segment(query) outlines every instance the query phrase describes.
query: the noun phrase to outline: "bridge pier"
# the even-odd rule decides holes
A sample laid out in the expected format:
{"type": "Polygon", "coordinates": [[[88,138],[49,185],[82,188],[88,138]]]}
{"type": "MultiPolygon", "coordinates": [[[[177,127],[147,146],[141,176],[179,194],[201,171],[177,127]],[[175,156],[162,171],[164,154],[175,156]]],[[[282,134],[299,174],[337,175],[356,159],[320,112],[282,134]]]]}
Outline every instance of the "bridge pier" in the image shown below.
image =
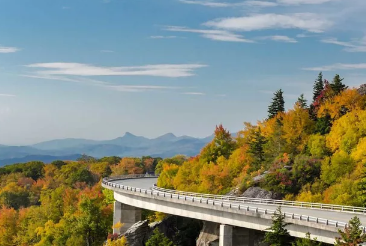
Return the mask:
{"type": "Polygon", "coordinates": [[[115,200],[114,205],[114,209],[113,224],[114,226],[119,222],[123,224],[123,226],[119,228],[113,228],[113,233],[122,234],[126,232],[132,225],[139,221],[141,221],[141,209],[121,203],[115,200]]]}
{"type": "Polygon", "coordinates": [[[225,225],[221,224],[220,227],[219,244],[219,246],[233,246],[233,226],[225,225]]]}

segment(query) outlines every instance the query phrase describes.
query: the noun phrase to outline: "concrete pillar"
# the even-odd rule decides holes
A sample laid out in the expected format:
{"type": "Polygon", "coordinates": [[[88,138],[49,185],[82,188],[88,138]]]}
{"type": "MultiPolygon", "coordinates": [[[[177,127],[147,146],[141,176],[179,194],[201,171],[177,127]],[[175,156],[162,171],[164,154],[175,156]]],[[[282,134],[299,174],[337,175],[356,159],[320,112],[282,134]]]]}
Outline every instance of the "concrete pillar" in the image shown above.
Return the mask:
{"type": "Polygon", "coordinates": [[[233,246],[233,228],[232,226],[224,225],[220,225],[220,233],[219,242],[219,246],[233,246]]]}
{"type": "Polygon", "coordinates": [[[119,222],[123,224],[124,225],[120,228],[113,228],[113,233],[122,234],[126,232],[132,225],[139,221],[141,221],[141,209],[124,204],[121,203],[115,200],[114,205],[114,210],[113,225],[115,225],[119,222]]]}

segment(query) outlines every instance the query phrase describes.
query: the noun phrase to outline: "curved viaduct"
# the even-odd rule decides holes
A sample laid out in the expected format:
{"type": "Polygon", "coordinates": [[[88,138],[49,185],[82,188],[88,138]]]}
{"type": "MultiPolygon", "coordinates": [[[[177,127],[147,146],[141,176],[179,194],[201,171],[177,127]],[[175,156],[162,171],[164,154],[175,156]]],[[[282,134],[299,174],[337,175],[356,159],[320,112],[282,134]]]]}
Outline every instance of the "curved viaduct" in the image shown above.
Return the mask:
{"type": "Polygon", "coordinates": [[[220,246],[238,245],[237,243],[233,244],[235,237],[242,237],[242,245],[254,245],[249,232],[245,235],[236,235],[234,228],[244,228],[263,231],[270,227],[275,210],[281,206],[287,222],[291,223],[287,228],[291,235],[295,237],[305,237],[306,233],[310,231],[312,238],[316,237],[318,241],[333,244],[338,234],[338,230],[346,227],[349,220],[356,215],[360,218],[362,224],[366,226],[366,212],[365,208],[313,203],[292,202],[279,200],[249,198],[226,196],[218,196],[206,194],[183,192],[158,188],[154,185],[157,181],[157,177],[140,175],[105,178],[102,183],[103,187],[114,191],[115,202],[114,207],[114,223],[123,222],[125,226],[119,229],[114,229],[114,233],[123,233],[135,223],[141,220],[141,209],[146,209],[184,217],[213,222],[220,224],[220,246]]]}

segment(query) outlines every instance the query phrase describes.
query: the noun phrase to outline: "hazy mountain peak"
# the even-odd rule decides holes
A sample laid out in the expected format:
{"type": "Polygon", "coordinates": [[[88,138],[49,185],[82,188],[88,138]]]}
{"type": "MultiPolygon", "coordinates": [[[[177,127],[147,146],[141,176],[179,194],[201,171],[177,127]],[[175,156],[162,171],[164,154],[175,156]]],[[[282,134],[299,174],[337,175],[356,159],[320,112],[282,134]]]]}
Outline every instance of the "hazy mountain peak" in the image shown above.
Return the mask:
{"type": "Polygon", "coordinates": [[[126,132],[124,135],[124,137],[137,137],[137,136],[129,132],[126,132]]]}

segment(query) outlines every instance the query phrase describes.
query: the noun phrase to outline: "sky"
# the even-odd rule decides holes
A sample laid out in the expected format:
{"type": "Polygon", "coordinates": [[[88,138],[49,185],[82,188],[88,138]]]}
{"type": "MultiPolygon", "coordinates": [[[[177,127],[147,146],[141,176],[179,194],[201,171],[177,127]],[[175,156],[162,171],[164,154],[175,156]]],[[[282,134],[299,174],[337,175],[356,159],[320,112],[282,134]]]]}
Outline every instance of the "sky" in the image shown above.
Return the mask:
{"type": "Polygon", "coordinates": [[[221,123],[232,132],[242,129],[244,122],[255,122],[267,117],[267,109],[274,92],[279,89],[283,89],[287,108],[292,108],[301,92],[311,101],[313,84],[320,70],[329,81],[336,73],[345,78],[344,83],[354,88],[366,82],[366,35],[365,0],[216,0],[2,0],[0,11],[0,144],[13,145],[26,145],[52,139],[72,138],[111,139],[122,136],[127,132],[151,138],[170,132],[179,135],[204,137],[212,134],[216,125],[221,123]]]}

